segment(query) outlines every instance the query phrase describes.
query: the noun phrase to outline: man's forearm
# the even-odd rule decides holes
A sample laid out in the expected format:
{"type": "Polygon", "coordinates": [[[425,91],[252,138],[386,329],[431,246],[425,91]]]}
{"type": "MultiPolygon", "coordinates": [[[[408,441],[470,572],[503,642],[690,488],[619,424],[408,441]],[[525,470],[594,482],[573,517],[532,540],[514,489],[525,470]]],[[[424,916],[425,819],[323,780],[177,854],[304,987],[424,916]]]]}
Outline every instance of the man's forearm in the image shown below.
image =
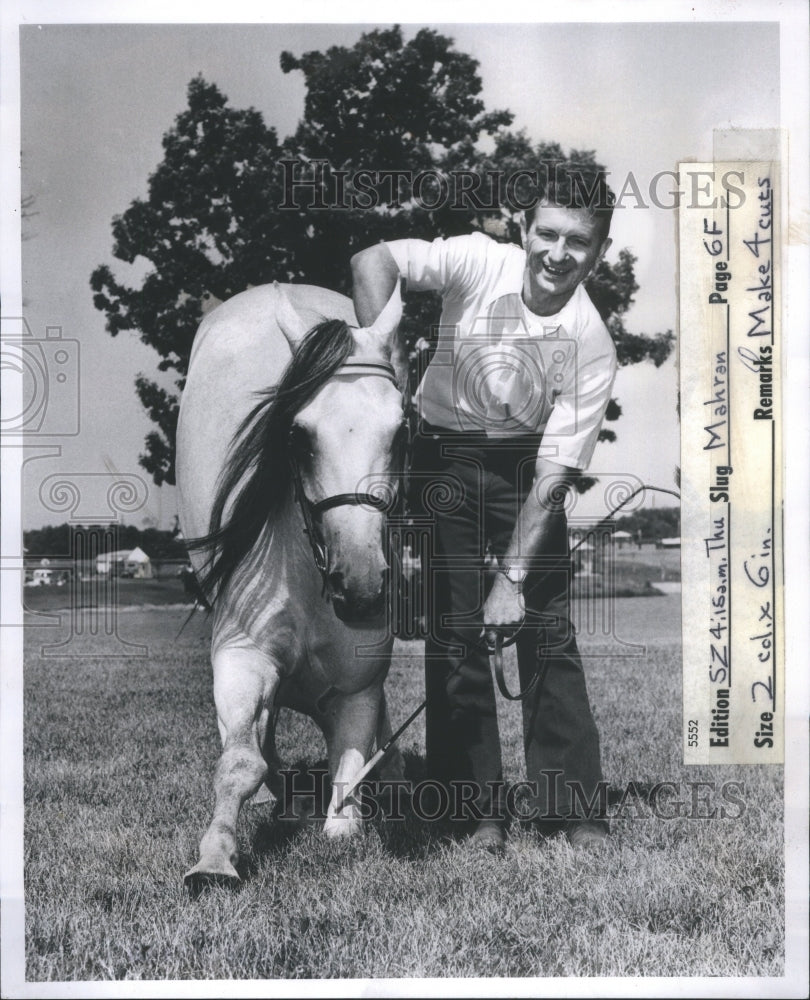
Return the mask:
{"type": "Polygon", "coordinates": [[[368,248],[352,257],[351,264],[353,283],[353,300],[355,311],[359,324],[364,327],[370,326],[378,316],[387,303],[396,286],[400,276],[396,262],[385,244],[381,243],[368,248]]]}
{"type": "Polygon", "coordinates": [[[575,471],[564,467],[538,459],[533,487],[520,512],[509,544],[501,561],[501,567],[510,574],[498,573],[485,603],[483,614],[485,630],[515,627],[524,618],[525,606],[521,585],[515,586],[519,581],[511,571],[516,568],[525,571],[542,568],[538,564],[540,558],[553,552],[551,541],[565,493],[575,471]]]}
{"type": "Polygon", "coordinates": [[[545,555],[549,550],[549,542],[564,502],[566,493],[575,474],[575,470],[542,461],[538,463],[536,478],[532,488],[520,511],[513,533],[502,560],[506,567],[516,565],[527,570],[532,568],[532,558],[545,555]]]}

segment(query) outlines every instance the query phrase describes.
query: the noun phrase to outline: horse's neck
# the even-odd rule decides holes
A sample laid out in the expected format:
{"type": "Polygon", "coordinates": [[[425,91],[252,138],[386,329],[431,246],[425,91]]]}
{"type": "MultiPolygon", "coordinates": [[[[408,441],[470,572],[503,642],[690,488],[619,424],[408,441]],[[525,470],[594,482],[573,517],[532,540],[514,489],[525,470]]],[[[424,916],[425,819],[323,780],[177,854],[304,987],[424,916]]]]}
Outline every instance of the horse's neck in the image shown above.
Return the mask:
{"type": "Polygon", "coordinates": [[[255,640],[261,641],[262,629],[275,630],[278,615],[291,624],[304,616],[308,619],[314,618],[323,600],[323,584],[305,533],[303,518],[294,500],[290,497],[265,526],[249,557],[237,568],[229,589],[230,598],[229,612],[255,640]]]}
{"type": "Polygon", "coordinates": [[[299,504],[291,493],[285,500],[273,522],[265,528],[266,555],[274,563],[283,567],[285,575],[288,579],[297,581],[301,586],[316,589],[320,593],[322,586],[321,576],[315,564],[314,557],[305,529],[304,519],[299,504]]]}
{"type": "Polygon", "coordinates": [[[282,504],[272,527],[277,540],[273,543],[283,548],[283,552],[293,558],[301,558],[305,554],[312,559],[312,554],[305,530],[304,518],[299,504],[291,491],[282,504]]]}

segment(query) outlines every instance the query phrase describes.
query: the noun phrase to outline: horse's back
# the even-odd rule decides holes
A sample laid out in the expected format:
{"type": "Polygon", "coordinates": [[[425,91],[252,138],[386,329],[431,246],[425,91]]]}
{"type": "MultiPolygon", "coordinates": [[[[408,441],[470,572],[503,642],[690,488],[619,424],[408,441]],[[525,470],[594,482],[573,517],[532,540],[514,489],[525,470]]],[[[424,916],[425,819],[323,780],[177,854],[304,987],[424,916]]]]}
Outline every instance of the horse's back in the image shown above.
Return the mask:
{"type": "MultiPolygon", "coordinates": [[[[276,385],[291,356],[289,345],[275,318],[276,293],[273,285],[263,285],[236,295],[209,313],[202,322],[194,341],[178,422],[176,467],[182,529],[186,537],[199,537],[207,532],[218,478],[227,458],[234,433],[259,400],[258,394],[276,385]]],[[[307,329],[326,319],[342,319],[351,324],[357,324],[351,301],[335,292],[309,285],[284,285],[285,294],[307,329]]]]}

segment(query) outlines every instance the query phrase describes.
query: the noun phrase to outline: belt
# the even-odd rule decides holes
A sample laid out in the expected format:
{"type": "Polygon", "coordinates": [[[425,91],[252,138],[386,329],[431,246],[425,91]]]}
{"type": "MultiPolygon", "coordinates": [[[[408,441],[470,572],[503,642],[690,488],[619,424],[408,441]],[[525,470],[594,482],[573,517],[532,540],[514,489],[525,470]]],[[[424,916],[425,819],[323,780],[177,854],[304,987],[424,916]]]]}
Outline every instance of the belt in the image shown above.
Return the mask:
{"type": "Polygon", "coordinates": [[[424,437],[440,438],[480,445],[526,449],[539,446],[542,440],[542,434],[534,433],[528,433],[524,435],[512,435],[504,437],[497,437],[488,435],[482,430],[469,430],[453,429],[431,424],[427,421],[420,418],[418,426],[418,433],[424,437]]]}

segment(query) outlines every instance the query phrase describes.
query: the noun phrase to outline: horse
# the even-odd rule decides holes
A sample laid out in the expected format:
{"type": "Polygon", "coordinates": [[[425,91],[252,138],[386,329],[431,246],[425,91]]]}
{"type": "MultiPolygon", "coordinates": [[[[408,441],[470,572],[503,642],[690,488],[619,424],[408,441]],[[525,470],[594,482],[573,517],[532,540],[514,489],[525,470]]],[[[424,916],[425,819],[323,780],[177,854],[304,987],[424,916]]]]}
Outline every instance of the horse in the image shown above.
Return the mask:
{"type": "MultiPolygon", "coordinates": [[[[350,299],[314,286],[273,284],[252,288],[219,305],[205,316],[195,337],[179,413],[176,464],[180,524],[196,575],[214,613],[211,652],[216,712],[223,749],[215,770],[213,817],[200,842],[199,862],[184,875],[187,885],[239,881],[236,824],[245,801],[266,801],[281,793],[273,730],[278,708],[289,707],[311,716],[325,735],[333,790],[323,830],[329,838],[355,835],[363,826],[356,792],[341,803],[341,794],[369,758],[375,739],[379,747],[391,735],[383,688],[394,640],[385,620],[389,575],[384,541],[386,514],[395,500],[404,426],[403,399],[391,361],[391,346],[402,311],[398,288],[372,327],[358,330],[350,299]]],[[[402,774],[398,753],[388,771],[402,774]]]]}

